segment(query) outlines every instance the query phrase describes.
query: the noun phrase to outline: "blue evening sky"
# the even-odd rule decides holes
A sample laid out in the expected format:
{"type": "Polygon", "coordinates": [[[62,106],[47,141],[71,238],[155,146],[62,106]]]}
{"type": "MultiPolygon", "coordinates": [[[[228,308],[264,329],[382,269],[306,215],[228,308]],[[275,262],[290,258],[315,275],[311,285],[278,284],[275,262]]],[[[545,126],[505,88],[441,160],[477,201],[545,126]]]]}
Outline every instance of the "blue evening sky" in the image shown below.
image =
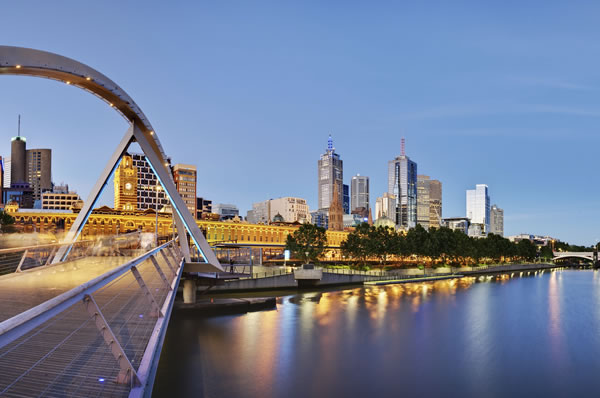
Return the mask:
{"type": "MultiPolygon", "coordinates": [[[[357,173],[371,177],[371,203],[387,189],[387,161],[399,154],[401,137],[406,136],[407,154],[418,163],[419,172],[443,181],[443,216],[465,216],[465,191],[478,183],[489,184],[491,199],[505,210],[505,234],[529,233],[548,234],[577,244],[600,241],[597,174],[600,145],[600,38],[598,21],[600,3],[571,1],[433,2],[275,1],[271,2],[225,1],[211,2],[39,1],[3,3],[0,12],[0,43],[46,50],[76,59],[104,73],[124,88],[148,115],[173,162],[198,165],[198,195],[220,202],[237,204],[244,215],[253,202],[287,195],[305,197],[313,210],[317,203],[317,160],[331,132],[344,162],[345,183],[357,173]]],[[[30,147],[53,148],[53,181],[69,183],[84,199],[127,126],[124,120],[103,102],[77,88],[42,79],[0,76],[0,155],[8,156],[18,114],[22,114],[22,131],[30,147]]],[[[105,203],[112,203],[112,192],[106,192],[105,203]]]]}

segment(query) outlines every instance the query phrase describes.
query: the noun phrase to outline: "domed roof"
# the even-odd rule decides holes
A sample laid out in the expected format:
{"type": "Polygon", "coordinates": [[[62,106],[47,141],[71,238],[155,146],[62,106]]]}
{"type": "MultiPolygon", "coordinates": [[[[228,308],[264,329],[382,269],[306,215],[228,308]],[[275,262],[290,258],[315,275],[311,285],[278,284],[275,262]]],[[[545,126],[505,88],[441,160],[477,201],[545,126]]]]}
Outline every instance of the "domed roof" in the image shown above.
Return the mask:
{"type": "Polygon", "coordinates": [[[283,216],[279,213],[277,213],[273,218],[273,222],[284,222],[284,220],[283,216]]]}
{"type": "Polygon", "coordinates": [[[391,220],[385,216],[381,216],[383,217],[379,217],[374,223],[374,226],[377,227],[381,226],[395,228],[395,222],[391,220]]]}

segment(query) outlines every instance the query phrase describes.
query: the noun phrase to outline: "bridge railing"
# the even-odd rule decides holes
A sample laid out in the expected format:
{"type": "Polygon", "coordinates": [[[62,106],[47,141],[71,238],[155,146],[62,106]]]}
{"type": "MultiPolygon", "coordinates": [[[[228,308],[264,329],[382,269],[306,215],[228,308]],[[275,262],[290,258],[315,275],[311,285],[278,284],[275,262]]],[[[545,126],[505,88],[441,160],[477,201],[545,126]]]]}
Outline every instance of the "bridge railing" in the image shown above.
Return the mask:
{"type": "MultiPolygon", "coordinates": [[[[40,245],[0,249],[0,275],[3,275],[16,272],[23,272],[34,268],[43,267],[51,264],[59,249],[66,245],[60,242],[40,245]]],[[[137,232],[132,233],[102,237],[95,240],[81,240],[73,243],[67,258],[70,261],[92,256],[120,256],[137,254],[140,247],[140,234],[137,232]]]]}
{"type": "Polygon", "coordinates": [[[182,255],[173,240],[143,254],[75,288],[0,323],[0,366],[3,370],[0,380],[0,396],[4,393],[31,395],[84,396],[99,395],[124,396],[139,396],[152,386],[152,375],[157,363],[157,354],[161,346],[183,266],[182,255]]]}

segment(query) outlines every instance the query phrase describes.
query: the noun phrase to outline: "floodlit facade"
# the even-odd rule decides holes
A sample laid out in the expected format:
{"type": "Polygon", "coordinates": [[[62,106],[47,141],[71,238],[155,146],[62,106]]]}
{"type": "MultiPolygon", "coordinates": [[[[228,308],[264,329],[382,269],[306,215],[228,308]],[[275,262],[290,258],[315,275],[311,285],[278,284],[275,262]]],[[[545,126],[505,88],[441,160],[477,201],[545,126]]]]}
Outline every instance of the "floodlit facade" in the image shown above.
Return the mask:
{"type": "Polygon", "coordinates": [[[396,198],[396,213],[394,219],[397,226],[407,228],[412,228],[416,226],[417,220],[417,163],[411,160],[404,152],[404,140],[403,142],[401,155],[388,162],[388,193],[392,195],[396,198]]]}
{"type": "Polygon", "coordinates": [[[361,207],[369,210],[370,205],[369,200],[369,177],[365,176],[357,175],[352,177],[351,184],[351,211],[355,211],[357,209],[361,207]]]}
{"type": "Polygon", "coordinates": [[[319,210],[328,210],[333,200],[334,184],[336,187],[336,191],[339,197],[339,202],[343,204],[343,162],[340,157],[334,150],[331,134],[328,139],[328,146],[326,152],[319,157],[318,164],[318,204],[319,210]]]}
{"type": "Polygon", "coordinates": [[[490,233],[492,233],[500,236],[504,236],[503,212],[503,209],[499,208],[495,203],[490,210],[490,233]]]}
{"type": "Polygon", "coordinates": [[[481,234],[487,234],[490,230],[490,198],[488,194],[488,186],[484,184],[477,184],[475,189],[466,191],[466,217],[469,218],[471,224],[480,224],[482,228],[481,234]]]}

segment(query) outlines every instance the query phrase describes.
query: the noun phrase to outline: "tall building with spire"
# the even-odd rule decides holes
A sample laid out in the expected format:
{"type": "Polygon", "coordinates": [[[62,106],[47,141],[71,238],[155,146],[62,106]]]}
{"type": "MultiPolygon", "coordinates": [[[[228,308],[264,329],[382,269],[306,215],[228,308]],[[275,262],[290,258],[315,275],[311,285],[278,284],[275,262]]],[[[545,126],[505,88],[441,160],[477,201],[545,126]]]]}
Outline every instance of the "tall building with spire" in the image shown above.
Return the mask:
{"type": "Polygon", "coordinates": [[[417,163],[411,160],[405,153],[405,141],[402,137],[401,144],[401,155],[388,162],[388,193],[394,196],[396,200],[396,207],[395,222],[397,226],[405,228],[412,228],[416,226],[417,220],[417,163]]]}
{"type": "Polygon", "coordinates": [[[343,210],[342,203],[339,198],[337,185],[333,185],[333,199],[330,204],[329,211],[329,221],[328,226],[329,230],[338,231],[343,231],[343,214],[344,214],[343,210]]]}
{"type": "Polygon", "coordinates": [[[320,157],[318,161],[318,206],[319,210],[328,210],[333,202],[334,192],[334,188],[340,204],[343,204],[343,162],[333,146],[333,140],[329,134],[327,150],[320,157]]]}

